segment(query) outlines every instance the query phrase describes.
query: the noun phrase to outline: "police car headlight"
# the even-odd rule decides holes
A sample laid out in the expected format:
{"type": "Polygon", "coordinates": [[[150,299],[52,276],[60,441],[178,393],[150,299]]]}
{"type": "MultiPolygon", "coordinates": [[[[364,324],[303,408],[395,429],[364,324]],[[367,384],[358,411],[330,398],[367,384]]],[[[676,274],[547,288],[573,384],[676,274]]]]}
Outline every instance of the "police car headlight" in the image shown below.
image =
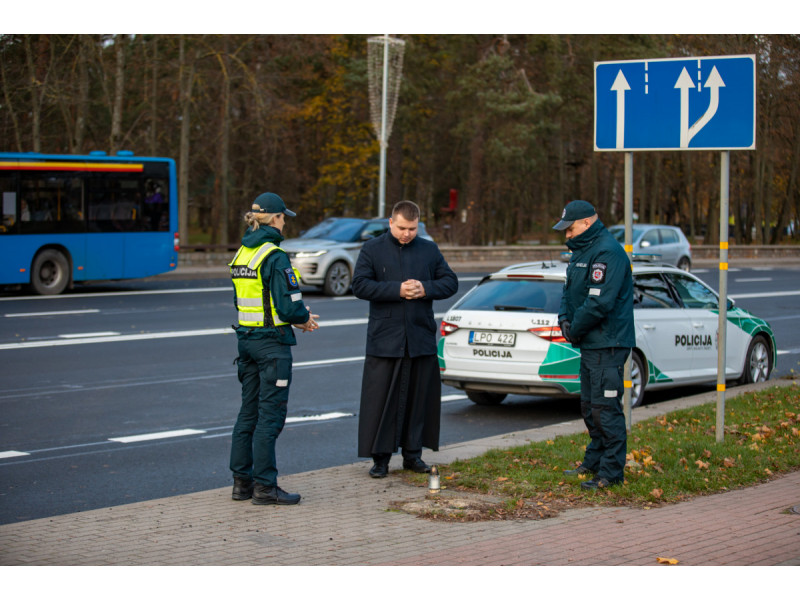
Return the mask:
{"type": "Polygon", "coordinates": [[[322,256],[328,252],[327,250],[320,250],[318,251],[302,251],[297,253],[296,256],[298,258],[310,258],[322,256]]]}

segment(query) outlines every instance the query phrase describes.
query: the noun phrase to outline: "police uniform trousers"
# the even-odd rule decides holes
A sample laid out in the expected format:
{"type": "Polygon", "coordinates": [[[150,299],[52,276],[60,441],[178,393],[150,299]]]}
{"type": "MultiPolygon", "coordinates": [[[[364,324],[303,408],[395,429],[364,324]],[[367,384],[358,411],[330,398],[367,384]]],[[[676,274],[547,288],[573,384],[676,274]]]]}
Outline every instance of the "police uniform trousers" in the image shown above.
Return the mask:
{"type": "Polygon", "coordinates": [[[597,477],[604,478],[611,483],[623,482],[624,476],[624,468],[626,463],[627,435],[625,419],[621,404],[624,390],[624,365],[630,352],[630,348],[603,348],[601,349],[581,349],[580,379],[581,383],[581,411],[591,439],[586,449],[582,465],[595,472],[597,477]]]}
{"type": "Polygon", "coordinates": [[[253,478],[256,483],[271,487],[277,486],[276,441],[284,426],[286,417],[292,366],[291,347],[272,339],[238,339],[238,378],[242,385],[242,405],[233,431],[230,461],[230,468],[234,476],[247,479],[253,478]]]}

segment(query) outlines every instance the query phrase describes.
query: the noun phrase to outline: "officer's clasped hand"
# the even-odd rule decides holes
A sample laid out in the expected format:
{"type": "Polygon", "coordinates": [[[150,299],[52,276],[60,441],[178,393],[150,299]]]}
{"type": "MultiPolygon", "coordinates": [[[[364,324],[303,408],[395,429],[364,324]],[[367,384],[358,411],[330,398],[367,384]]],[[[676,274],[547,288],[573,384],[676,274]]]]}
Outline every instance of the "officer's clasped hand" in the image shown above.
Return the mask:
{"type": "Polygon", "coordinates": [[[319,324],[316,319],[319,319],[319,315],[310,313],[310,307],[306,305],[306,309],[309,310],[309,318],[307,322],[302,324],[296,324],[295,327],[302,330],[305,332],[313,331],[319,328],[319,324]]]}
{"type": "Polygon", "coordinates": [[[564,320],[560,324],[562,335],[566,341],[570,343],[575,343],[570,334],[570,329],[571,325],[570,321],[564,320]]]}

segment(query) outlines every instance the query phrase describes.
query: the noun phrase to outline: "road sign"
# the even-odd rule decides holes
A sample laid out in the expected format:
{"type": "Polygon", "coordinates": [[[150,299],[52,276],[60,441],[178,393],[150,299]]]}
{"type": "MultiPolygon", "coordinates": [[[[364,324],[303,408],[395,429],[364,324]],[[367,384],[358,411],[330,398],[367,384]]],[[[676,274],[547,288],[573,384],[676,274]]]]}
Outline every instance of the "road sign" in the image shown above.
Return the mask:
{"type": "Polygon", "coordinates": [[[661,59],[595,63],[595,151],[680,150],[718,150],[755,149],[755,118],[756,112],[755,55],[661,59]]]}

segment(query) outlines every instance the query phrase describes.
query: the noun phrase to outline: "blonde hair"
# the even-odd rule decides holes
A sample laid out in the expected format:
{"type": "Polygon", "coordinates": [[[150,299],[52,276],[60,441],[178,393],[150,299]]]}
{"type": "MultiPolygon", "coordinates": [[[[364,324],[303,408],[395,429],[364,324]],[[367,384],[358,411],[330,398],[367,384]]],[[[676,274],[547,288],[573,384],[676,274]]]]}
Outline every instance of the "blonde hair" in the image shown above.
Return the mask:
{"type": "Polygon", "coordinates": [[[244,216],[244,220],[253,231],[257,230],[262,225],[269,225],[272,221],[279,213],[247,212],[244,216]]]}

